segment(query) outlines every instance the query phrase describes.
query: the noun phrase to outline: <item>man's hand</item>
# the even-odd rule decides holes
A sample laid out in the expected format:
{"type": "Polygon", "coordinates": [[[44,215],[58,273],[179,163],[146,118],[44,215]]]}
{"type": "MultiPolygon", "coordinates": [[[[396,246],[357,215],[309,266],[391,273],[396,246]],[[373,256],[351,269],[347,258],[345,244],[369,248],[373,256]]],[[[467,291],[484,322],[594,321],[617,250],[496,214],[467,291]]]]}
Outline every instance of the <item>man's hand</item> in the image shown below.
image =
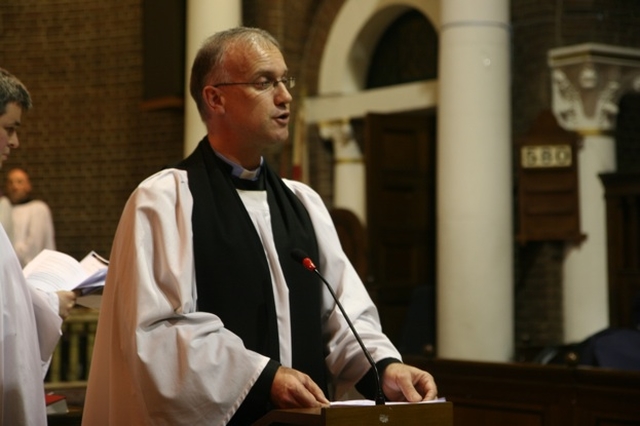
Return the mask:
{"type": "Polygon", "coordinates": [[[66,319],[70,313],[71,310],[75,305],[77,297],[76,293],[72,291],[59,291],[55,293],[57,293],[59,301],[59,315],[62,319],[66,319]]]}
{"type": "Polygon", "coordinates": [[[387,366],[382,376],[382,386],[385,396],[392,401],[400,401],[417,402],[435,399],[437,396],[437,387],[432,376],[428,373],[415,367],[400,363],[392,363],[387,366]]]}
{"type": "Polygon", "coordinates": [[[328,406],[329,402],[317,384],[307,375],[299,371],[289,368],[280,366],[278,369],[274,378],[271,389],[271,399],[274,405],[278,408],[307,408],[328,406]]]}

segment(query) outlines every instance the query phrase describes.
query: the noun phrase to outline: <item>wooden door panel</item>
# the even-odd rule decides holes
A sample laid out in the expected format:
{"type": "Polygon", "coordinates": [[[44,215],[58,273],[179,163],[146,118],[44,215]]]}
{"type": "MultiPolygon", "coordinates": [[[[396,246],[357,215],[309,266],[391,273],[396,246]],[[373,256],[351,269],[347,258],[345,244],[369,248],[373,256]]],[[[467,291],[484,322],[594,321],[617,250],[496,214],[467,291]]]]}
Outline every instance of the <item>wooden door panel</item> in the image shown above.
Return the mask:
{"type": "Polygon", "coordinates": [[[428,157],[426,151],[428,147],[428,141],[426,135],[418,128],[406,130],[398,127],[384,128],[376,137],[379,141],[377,147],[379,151],[376,155],[385,160],[380,166],[383,173],[397,173],[401,176],[406,175],[412,175],[414,171],[421,171],[426,170],[428,157]]]}
{"type": "MultiPolygon", "coordinates": [[[[364,126],[367,185],[367,229],[369,248],[369,275],[385,332],[398,344],[413,291],[418,286],[435,284],[435,113],[421,115],[383,115],[373,114],[366,117],[364,126]]],[[[432,305],[424,309],[436,309],[432,305]]]]}
{"type": "Polygon", "coordinates": [[[378,226],[383,229],[387,229],[395,231],[400,231],[404,229],[411,231],[427,231],[429,228],[429,222],[433,220],[432,206],[424,189],[417,190],[413,188],[395,187],[397,188],[386,188],[378,194],[378,206],[396,206],[396,208],[380,208],[378,212],[373,214],[378,214],[378,226]],[[405,209],[404,206],[411,206],[411,209],[405,209]]]}
{"type": "Polygon", "coordinates": [[[394,282],[394,285],[384,285],[379,287],[394,288],[403,285],[407,285],[414,287],[423,283],[427,282],[427,270],[434,265],[427,264],[427,259],[428,253],[422,242],[425,238],[423,236],[414,234],[410,235],[382,235],[381,240],[379,257],[381,262],[380,269],[389,272],[390,275],[380,277],[379,281],[384,282],[394,282]]]}

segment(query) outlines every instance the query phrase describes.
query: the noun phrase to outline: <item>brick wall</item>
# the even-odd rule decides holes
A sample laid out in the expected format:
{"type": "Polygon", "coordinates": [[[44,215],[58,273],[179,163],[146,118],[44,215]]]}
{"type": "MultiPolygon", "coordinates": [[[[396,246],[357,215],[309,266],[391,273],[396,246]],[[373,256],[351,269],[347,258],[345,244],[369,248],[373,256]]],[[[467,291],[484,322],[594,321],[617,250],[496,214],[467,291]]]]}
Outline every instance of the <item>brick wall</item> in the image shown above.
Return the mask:
{"type": "MultiPolygon", "coordinates": [[[[28,86],[34,101],[34,109],[25,115],[20,135],[21,146],[4,165],[0,185],[4,185],[4,174],[11,167],[19,166],[27,169],[34,185],[34,196],[49,203],[53,211],[58,249],[80,258],[93,248],[108,257],[120,213],[131,191],[145,177],[182,156],[183,111],[179,108],[146,111],[141,108],[143,89],[142,0],[4,0],[0,13],[0,66],[7,68],[28,86]]],[[[242,0],[244,25],[263,27],[280,39],[290,71],[300,82],[292,94],[299,99],[301,90],[315,90],[315,80],[307,79],[303,59],[310,56],[318,60],[306,47],[311,33],[327,27],[343,1],[285,0],[242,0]],[[318,10],[322,10],[323,20],[318,20],[318,10]]],[[[331,157],[312,130],[310,136],[312,182],[327,202],[331,199],[331,157]]],[[[290,176],[291,145],[287,144],[269,153],[266,159],[285,176],[290,176]]],[[[317,44],[312,50],[322,49],[323,44],[317,44]]]]}
{"type": "Polygon", "coordinates": [[[143,112],[139,106],[142,99],[142,0],[4,0],[0,12],[0,64],[18,76],[29,87],[35,107],[23,117],[23,127],[20,132],[21,148],[15,151],[3,167],[3,174],[13,166],[24,166],[31,175],[35,196],[49,203],[53,212],[58,248],[79,259],[93,248],[108,257],[114,232],[123,206],[130,192],[141,179],[182,155],[182,111],[174,110],[143,112]]]}

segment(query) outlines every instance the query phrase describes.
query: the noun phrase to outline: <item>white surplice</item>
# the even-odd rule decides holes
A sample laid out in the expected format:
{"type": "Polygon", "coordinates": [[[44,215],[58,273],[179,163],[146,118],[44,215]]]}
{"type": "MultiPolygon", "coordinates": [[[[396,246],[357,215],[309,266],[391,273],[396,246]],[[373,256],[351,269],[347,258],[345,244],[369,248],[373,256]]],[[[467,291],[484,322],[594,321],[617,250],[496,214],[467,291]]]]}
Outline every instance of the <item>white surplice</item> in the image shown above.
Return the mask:
{"type": "Polygon", "coordinates": [[[54,226],[51,211],[46,203],[40,200],[33,200],[25,203],[14,205],[12,209],[13,233],[12,241],[15,251],[22,266],[24,267],[44,249],[56,250],[54,226]]]}
{"type": "MultiPolygon", "coordinates": [[[[191,216],[193,203],[186,170],[166,169],[145,180],[132,194],[124,209],[113,244],[108,275],[103,298],[83,415],[83,425],[225,425],[231,418],[259,376],[268,361],[264,356],[244,348],[242,340],[228,330],[216,315],[196,311],[197,293],[195,279],[191,216]]],[[[330,216],[319,195],[303,183],[284,180],[309,211],[319,245],[319,259],[314,259],[320,271],[331,284],[376,362],[389,357],[401,359],[400,355],[381,330],[377,311],[360,279],[342,249],[330,216]]],[[[350,388],[371,368],[326,287],[323,291],[323,332],[327,350],[326,363],[332,378],[336,397],[350,388]]],[[[290,366],[291,350],[287,288],[274,246],[265,192],[252,193],[241,191],[240,195],[260,236],[271,270],[278,321],[282,365],[290,366]]]]}
{"type": "Polygon", "coordinates": [[[4,229],[0,226],[0,302],[2,306],[2,313],[0,317],[0,330],[2,334],[0,353],[0,385],[2,392],[0,403],[0,425],[11,425],[46,426],[47,422],[44,395],[44,379],[49,361],[61,334],[60,329],[62,321],[57,312],[57,297],[54,293],[56,303],[54,308],[49,295],[35,289],[26,283],[21,267],[4,229]]]}

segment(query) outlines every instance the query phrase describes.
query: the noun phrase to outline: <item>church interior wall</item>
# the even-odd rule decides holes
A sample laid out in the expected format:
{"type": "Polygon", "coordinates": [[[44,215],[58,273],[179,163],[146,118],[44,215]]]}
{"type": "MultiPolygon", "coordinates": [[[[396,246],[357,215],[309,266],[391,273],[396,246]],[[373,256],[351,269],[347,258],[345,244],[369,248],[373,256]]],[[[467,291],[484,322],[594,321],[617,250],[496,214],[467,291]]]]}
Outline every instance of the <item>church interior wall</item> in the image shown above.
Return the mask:
{"type": "MultiPolygon", "coordinates": [[[[21,146],[4,165],[3,173],[13,166],[24,166],[31,174],[36,196],[48,202],[53,212],[59,249],[79,259],[92,249],[108,256],[117,223],[127,197],[140,180],[182,156],[183,110],[177,107],[147,110],[141,107],[144,86],[142,28],[143,0],[120,0],[113,2],[94,0],[4,0],[0,12],[0,64],[21,78],[30,90],[34,101],[34,109],[26,114],[20,136],[21,146]]],[[[640,47],[640,6],[636,0],[563,0],[511,0],[512,36],[512,120],[514,137],[527,131],[540,111],[551,106],[551,92],[546,54],[550,48],[586,42],[593,42],[632,47],[640,47]]],[[[320,61],[331,25],[346,0],[242,0],[243,20],[246,25],[264,27],[281,40],[290,71],[301,83],[294,90],[294,98],[317,93],[320,61]]],[[[563,256],[563,242],[540,242],[517,247],[515,259],[516,271],[516,345],[542,346],[562,342],[561,307],[561,264],[563,256]]],[[[332,156],[328,146],[315,131],[308,133],[310,183],[330,206],[332,196],[332,156]]],[[[285,177],[290,174],[291,148],[289,144],[269,153],[268,159],[285,177]]],[[[637,119],[625,127],[626,153],[639,151],[637,119]]],[[[637,103],[631,103],[630,109],[637,114],[637,103]]],[[[631,169],[640,163],[628,162],[631,169]]]]}
{"type": "MultiPolygon", "coordinates": [[[[640,44],[640,4],[632,1],[609,2],[605,0],[579,1],[553,1],[515,0],[511,3],[512,39],[512,123],[514,138],[526,132],[543,109],[551,109],[551,82],[547,59],[548,49],[590,42],[637,48],[640,44]]],[[[562,265],[566,245],[561,241],[531,242],[524,245],[516,245],[515,256],[515,332],[516,346],[524,355],[529,347],[538,348],[566,343],[563,333],[562,290],[562,265]]],[[[629,128],[621,138],[638,141],[637,129],[629,128]]],[[[636,162],[634,168],[638,171],[640,162],[636,162]]],[[[629,155],[628,149],[621,157],[629,155]]],[[[514,191],[517,184],[514,178],[514,191]]]]}

